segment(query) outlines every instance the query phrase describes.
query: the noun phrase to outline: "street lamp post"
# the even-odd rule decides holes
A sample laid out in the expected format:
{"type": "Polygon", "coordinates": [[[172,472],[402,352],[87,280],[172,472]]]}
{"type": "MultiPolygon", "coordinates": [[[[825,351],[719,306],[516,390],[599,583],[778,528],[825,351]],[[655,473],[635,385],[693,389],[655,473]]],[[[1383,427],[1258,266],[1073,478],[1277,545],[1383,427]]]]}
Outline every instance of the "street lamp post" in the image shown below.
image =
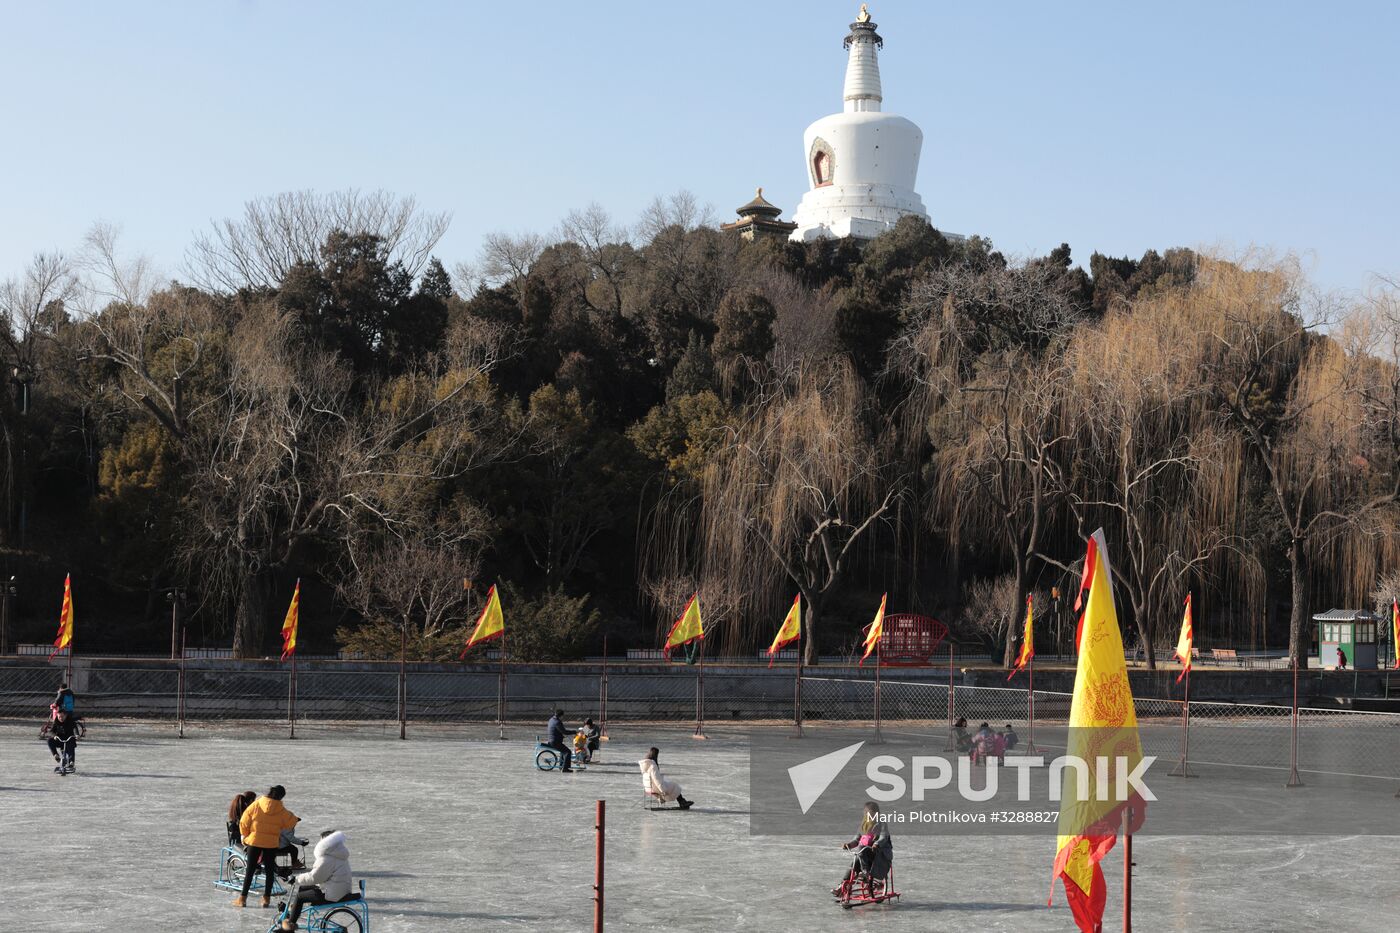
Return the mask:
{"type": "Polygon", "coordinates": [[[185,596],[185,592],[178,588],[171,588],[165,596],[171,605],[171,660],[180,657],[180,647],[179,620],[181,603],[185,596]]]}

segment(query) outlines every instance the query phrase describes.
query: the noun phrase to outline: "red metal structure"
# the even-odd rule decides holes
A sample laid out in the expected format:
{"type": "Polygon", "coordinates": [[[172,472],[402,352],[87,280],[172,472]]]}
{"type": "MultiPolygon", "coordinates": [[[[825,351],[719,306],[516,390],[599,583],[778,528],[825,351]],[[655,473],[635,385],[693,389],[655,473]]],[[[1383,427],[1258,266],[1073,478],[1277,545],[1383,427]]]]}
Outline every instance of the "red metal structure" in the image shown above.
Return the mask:
{"type": "Polygon", "coordinates": [[[885,615],[883,633],[880,646],[881,666],[930,666],[934,654],[948,634],[948,629],[944,624],[930,617],[907,613],[885,615]]]}

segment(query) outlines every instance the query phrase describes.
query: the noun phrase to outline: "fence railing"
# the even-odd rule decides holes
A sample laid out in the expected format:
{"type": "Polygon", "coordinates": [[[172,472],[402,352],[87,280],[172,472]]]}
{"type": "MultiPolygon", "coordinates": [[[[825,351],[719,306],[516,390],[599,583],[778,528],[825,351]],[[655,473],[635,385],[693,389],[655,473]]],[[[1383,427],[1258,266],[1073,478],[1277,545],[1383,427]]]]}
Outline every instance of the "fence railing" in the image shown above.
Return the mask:
{"type": "MultiPolygon", "coordinates": [[[[185,732],[231,725],[258,735],[281,730],[305,734],[321,726],[373,735],[408,735],[408,727],[511,723],[541,724],[559,707],[575,722],[589,716],[601,723],[662,722],[707,724],[786,723],[799,728],[874,728],[927,737],[931,745],[947,748],[952,724],[963,717],[973,729],[985,722],[998,729],[1011,724],[1024,742],[1051,749],[1064,743],[1072,694],[1012,687],[978,687],[888,672],[877,689],[872,673],[833,670],[802,676],[799,691],[791,673],[750,668],[706,668],[701,690],[695,668],[627,665],[507,666],[503,704],[499,665],[454,669],[428,665],[322,663],[302,666],[293,682],[284,666],[187,659],[183,662],[86,663],[73,671],[79,713],[91,722],[121,720],[130,727],[185,732]]],[[[1268,704],[1137,698],[1134,703],[1144,750],[1185,770],[1221,764],[1286,771],[1292,780],[1308,770],[1400,779],[1400,714],[1268,704]]],[[[65,674],[65,665],[38,663],[0,665],[0,719],[41,721],[65,674]]]]}

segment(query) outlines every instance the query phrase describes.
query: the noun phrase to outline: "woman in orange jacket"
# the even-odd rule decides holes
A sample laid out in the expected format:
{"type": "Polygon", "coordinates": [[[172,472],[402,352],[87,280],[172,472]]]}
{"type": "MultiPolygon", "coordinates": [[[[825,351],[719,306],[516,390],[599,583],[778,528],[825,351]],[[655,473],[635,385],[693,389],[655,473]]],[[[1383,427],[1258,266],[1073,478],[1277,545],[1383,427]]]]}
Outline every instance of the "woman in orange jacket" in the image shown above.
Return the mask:
{"type": "Polygon", "coordinates": [[[253,878],[259,865],[264,869],[265,885],[261,906],[270,907],[274,876],[274,858],[281,844],[282,831],[292,829],[300,820],[282,804],[286,791],[280,784],[270,788],[267,794],[254,801],[243,813],[239,821],[239,830],[247,855],[242,891],[232,904],[237,907],[243,907],[253,878]]]}

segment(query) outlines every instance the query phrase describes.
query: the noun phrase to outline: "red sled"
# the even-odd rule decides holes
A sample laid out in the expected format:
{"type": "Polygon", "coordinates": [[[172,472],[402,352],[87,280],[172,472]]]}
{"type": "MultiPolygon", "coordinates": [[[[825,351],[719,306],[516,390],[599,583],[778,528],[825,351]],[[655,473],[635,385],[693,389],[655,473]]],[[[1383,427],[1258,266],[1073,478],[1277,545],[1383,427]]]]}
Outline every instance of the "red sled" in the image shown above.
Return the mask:
{"type": "Polygon", "coordinates": [[[894,887],[892,866],[883,879],[876,879],[859,870],[857,866],[853,865],[835,895],[838,904],[844,909],[885,902],[901,896],[894,887]]]}

